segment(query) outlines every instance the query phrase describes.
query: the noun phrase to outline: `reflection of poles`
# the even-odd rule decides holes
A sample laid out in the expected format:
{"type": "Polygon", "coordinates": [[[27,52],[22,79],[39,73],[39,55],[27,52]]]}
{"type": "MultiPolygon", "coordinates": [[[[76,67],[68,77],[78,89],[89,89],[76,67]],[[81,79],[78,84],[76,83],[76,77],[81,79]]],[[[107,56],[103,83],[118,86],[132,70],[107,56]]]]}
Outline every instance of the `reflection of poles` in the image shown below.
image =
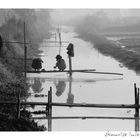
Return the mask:
{"type": "Polygon", "coordinates": [[[135,131],[139,131],[139,117],[135,117],[135,131]]]}
{"type": "Polygon", "coordinates": [[[52,131],[52,103],[51,105],[52,101],[52,87],[50,87],[50,90],[48,92],[48,108],[47,106],[48,110],[48,131],[52,131]]]}
{"type": "Polygon", "coordinates": [[[72,78],[70,76],[69,85],[69,91],[67,101],[68,104],[72,104],[74,101],[74,96],[71,92],[72,88],[72,78]]]}

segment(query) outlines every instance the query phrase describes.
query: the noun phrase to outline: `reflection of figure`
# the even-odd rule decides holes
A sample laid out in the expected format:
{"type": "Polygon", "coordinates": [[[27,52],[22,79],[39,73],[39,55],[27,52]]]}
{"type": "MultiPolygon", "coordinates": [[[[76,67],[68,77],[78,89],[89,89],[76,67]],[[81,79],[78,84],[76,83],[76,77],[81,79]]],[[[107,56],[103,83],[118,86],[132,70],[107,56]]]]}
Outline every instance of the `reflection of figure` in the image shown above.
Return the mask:
{"type": "Polygon", "coordinates": [[[56,89],[57,89],[56,94],[57,96],[61,96],[63,92],[64,92],[66,87],[66,83],[63,81],[58,81],[58,83],[55,83],[56,89]]]}
{"type": "Polygon", "coordinates": [[[70,77],[69,84],[69,91],[67,101],[68,104],[72,104],[74,101],[74,96],[71,92],[72,88],[72,79],[70,77]]]}
{"type": "Polygon", "coordinates": [[[43,90],[42,85],[42,84],[39,78],[35,78],[34,81],[33,86],[32,84],[32,89],[34,92],[35,93],[39,93],[43,90]]]}

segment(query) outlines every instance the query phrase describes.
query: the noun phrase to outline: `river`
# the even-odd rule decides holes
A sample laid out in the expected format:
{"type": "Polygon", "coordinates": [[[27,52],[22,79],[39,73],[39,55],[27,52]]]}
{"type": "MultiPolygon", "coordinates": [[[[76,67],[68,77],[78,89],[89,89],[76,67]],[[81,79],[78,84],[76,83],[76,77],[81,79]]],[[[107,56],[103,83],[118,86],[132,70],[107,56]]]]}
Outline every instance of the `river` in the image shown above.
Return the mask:
{"type": "MultiPolygon", "coordinates": [[[[96,71],[112,72],[116,72],[123,73],[123,76],[119,75],[88,74],[86,73],[73,73],[72,80],[67,73],[56,73],[28,74],[28,82],[30,83],[31,87],[29,91],[32,95],[26,100],[30,101],[34,101],[47,102],[47,93],[51,85],[52,88],[52,101],[62,103],[84,103],[119,104],[134,104],[134,83],[137,83],[138,88],[140,85],[140,77],[136,75],[134,71],[130,70],[125,67],[120,67],[119,62],[109,56],[105,56],[98,52],[94,47],[94,45],[79,38],[77,34],[70,28],[62,28],[61,36],[62,40],[70,42],[74,44],[74,51],[75,55],[72,59],[72,69],[96,69],[96,71]]],[[[129,120],[107,119],[53,119],[51,127],[52,131],[135,131],[135,120],[129,120]]],[[[56,107],[52,106],[52,117],[71,116],[95,116],[128,117],[134,117],[134,109],[119,109],[91,108],[69,107],[56,107]]],[[[43,51],[42,56],[43,64],[43,68],[47,70],[52,70],[56,62],[55,57],[59,51],[59,47],[54,47],[55,44],[49,43],[43,42],[40,48],[43,51]]],[[[61,49],[61,56],[66,60],[67,69],[69,68],[68,59],[66,51],[66,46],[69,44],[65,43],[61,49]]],[[[39,119],[35,121],[37,121],[39,125],[43,125],[48,127],[48,119],[39,119]]],[[[28,108],[32,111],[45,110],[45,107],[36,106],[33,108],[28,108]]],[[[46,116],[44,115],[33,115],[34,117],[39,116],[46,116]]],[[[51,37],[50,40],[54,40],[54,36],[51,37]]],[[[55,45],[58,46],[58,44],[55,45]]]]}

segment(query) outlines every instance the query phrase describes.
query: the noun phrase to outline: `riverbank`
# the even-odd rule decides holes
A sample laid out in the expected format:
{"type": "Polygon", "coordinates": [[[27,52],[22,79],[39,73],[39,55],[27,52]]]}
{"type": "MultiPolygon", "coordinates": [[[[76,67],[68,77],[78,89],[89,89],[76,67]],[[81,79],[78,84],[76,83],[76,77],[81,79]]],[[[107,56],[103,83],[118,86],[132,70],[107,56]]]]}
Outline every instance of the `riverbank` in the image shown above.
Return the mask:
{"type": "MultiPolygon", "coordinates": [[[[0,101],[11,101],[16,102],[17,96],[20,91],[20,99],[24,101],[30,96],[30,93],[28,93],[29,86],[26,82],[26,80],[22,72],[24,69],[24,47],[22,44],[16,43],[3,43],[3,44],[0,48],[0,101]]],[[[21,114],[20,115],[20,119],[17,119],[17,107],[13,105],[1,105],[0,110],[0,131],[42,131],[46,130],[46,128],[42,126],[38,126],[38,125],[35,121],[31,119],[31,113],[27,111],[25,107],[21,106],[20,110],[21,114]]],[[[23,22],[22,22],[14,17],[12,17],[4,24],[0,27],[0,34],[4,42],[23,42],[23,22]]],[[[29,27],[27,25],[26,29],[28,32],[26,32],[27,40],[29,42],[33,42],[38,39],[38,40],[40,41],[33,44],[28,45],[27,48],[27,58],[31,58],[27,60],[27,70],[31,69],[31,65],[33,57],[34,58],[39,57],[40,50],[39,49],[39,45],[42,40],[39,40],[40,38],[38,38],[38,34],[32,34],[32,32],[29,32],[29,27]]]]}
{"type": "Polygon", "coordinates": [[[94,44],[95,49],[96,49],[102,53],[103,54],[107,56],[110,56],[114,58],[124,65],[125,66],[130,69],[134,70],[138,70],[140,66],[140,55],[134,52],[124,48],[119,47],[112,43],[103,36],[101,35],[92,33],[84,32],[77,31],[77,32],[81,38],[92,43],[93,44],[94,44]]]}
{"type": "MultiPolygon", "coordinates": [[[[30,95],[30,93],[28,93],[29,86],[26,82],[26,80],[23,75],[21,71],[20,71],[23,67],[21,60],[9,60],[1,58],[0,59],[0,101],[12,101],[16,102],[17,98],[17,96],[19,93],[20,91],[20,99],[26,101],[26,100],[30,95]],[[11,64],[11,65],[9,64],[10,62],[11,64]],[[13,62],[13,66],[12,64],[13,62]]],[[[42,131],[46,130],[46,128],[42,126],[38,126],[36,122],[35,121],[31,119],[31,115],[30,112],[27,111],[24,106],[21,106],[20,111],[21,112],[20,119],[17,119],[17,108],[15,104],[15,106],[9,105],[1,105],[0,110],[0,131],[42,131]]],[[[30,63],[28,63],[28,68],[30,68],[30,63]]]]}

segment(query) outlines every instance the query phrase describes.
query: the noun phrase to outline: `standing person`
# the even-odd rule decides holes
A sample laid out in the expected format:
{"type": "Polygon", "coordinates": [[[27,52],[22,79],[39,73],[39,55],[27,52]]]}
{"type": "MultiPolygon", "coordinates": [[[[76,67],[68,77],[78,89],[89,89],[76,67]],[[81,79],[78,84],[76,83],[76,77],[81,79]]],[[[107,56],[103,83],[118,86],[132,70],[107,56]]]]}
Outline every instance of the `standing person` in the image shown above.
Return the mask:
{"type": "Polygon", "coordinates": [[[64,71],[66,67],[66,62],[65,64],[64,58],[63,60],[61,55],[57,55],[56,58],[57,63],[55,63],[57,64],[53,67],[56,68],[58,67],[59,71],[64,71]]]}

